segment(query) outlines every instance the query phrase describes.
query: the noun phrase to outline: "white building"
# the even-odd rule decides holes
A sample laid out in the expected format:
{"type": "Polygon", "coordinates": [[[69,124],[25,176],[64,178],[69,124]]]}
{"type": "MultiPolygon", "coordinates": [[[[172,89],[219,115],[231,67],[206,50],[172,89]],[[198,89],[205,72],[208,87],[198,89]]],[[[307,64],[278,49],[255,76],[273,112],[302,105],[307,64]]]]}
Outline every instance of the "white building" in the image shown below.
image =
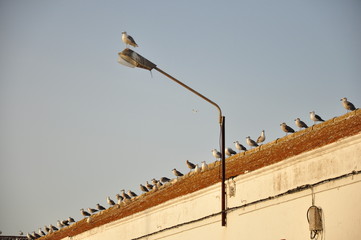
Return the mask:
{"type": "Polygon", "coordinates": [[[357,110],[335,118],[248,151],[227,158],[227,223],[225,227],[221,227],[221,175],[219,163],[210,164],[209,170],[198,173],[192,173],[149,193],[144,194],[122,205],[108,209],[44,237],[44,239],[102,240],[107,239],[127,240],[136,239],[152,240],[157,239],[171,240],[198,239],[251,239],[274,240],[317,239],[338,240],[342,239],[361,240],[361,110],[357,110]],[[314,214],[308,213],[309,209],[314,214]]]}

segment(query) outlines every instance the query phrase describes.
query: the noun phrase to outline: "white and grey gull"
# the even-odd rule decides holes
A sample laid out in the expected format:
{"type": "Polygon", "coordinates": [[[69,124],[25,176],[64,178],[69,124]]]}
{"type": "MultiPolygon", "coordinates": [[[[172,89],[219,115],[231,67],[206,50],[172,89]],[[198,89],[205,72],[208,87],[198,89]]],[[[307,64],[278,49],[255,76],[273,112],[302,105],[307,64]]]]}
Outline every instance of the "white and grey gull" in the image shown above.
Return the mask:
{"type": "Polygon", "coordinates": [[[252,147],[258,147],[259,146],[255,141],[250,138],[250,136],[247,136],[246,139],[247,144],[252,147]]]}
{"type": "Polygon", "coordinates": [[[67,220],[62,220],[61,223],[65,226],[69,226],[69,221],[67,220]]]}
{"type": "Polygon", "coordinates": [[[88,208],[88,212],[92,214],[96,213],[98,210],[93,208],[88,208]]]}
{"type": "Polygon", "coordinates": [[[87,212],[82,208],[81,210],[80,208],[81,213],[84,217],[88,217],[92,215],[91,214],[87,212]]]}
{"type": "Polygon", "coordinates": [[[153,185],[149,183],[148,182],[147,180],[146,183],[146,187],[147,187],[149,191],[153,189],[153,185]]]}
{"type": "Polygon", "coordinates": [[[162,177],[161,179],[160,177],[160,180],[162,183],[166,183],[170,181],[170,179],[166,177],[162,177]]]}
{"type": "Polygon", "coordinates": [[[33,234],[32,235],[36,238],[40,238],[41,236],[34,231],[33,230],[33,234]]]}
{"type": "Polygon", "coordinates": [[[237,154],[232,148],[225,148],[225,153],[227,156],[231,156],[237,154]]]}
{"type": "Polygon", "coordinates": [[[129,192],[127,192],[129,196],[133,198],[139,196],[137,194],[130,190],[127,191],[129,192]]]}
{"type": "Polygon", "coordinates": [[[216,149],[212,149],[211,151],[213,156],[217,159],[215,160],[221,159],[222,156],[220,152],[219,153],[216,149]]]}
{"type": "Polygon", "coordinates": [[[239,141],[235,141],[234,143],[237,150],[238,149],[240,151],[247,151],[246,147],[244,147],[241,143],[240,145],[239,141]]]}
{"type": "Polygon", "coordinates": [[[150,181],[152,181],[153,185],[158,187],[158,188],[162,186],[164,184],[160,183],[162,182],[154,178],[150,181]]]}
{"type": "Polygon", "coordinates": [[[295,124],[298,128],[299,126],[299,129],[306,128],[308,128],[307,124],[306,124],[301,120],[299,119],[301,118],[296,118],[295,120],[295,124]]]}
{"type": "Polygon", "coordinates": [[[122,32],[122,41],[127,45],[125,46],[130,45],[134,47],[138,47],[138,46],[133,38],[133,36],[132,38],[129,34],[128,36],[126,31],[122,32]]]}
{"type": "Polygon", "coordinates": [[[117,202],[117,203],[119,206],[122,202],[124,198],[121,196],[119,195],[121,194],[116,194],[117,202]]]}
{"type": "Polygon", "coordinates": [[[194,170],[195,173],[199,173],[201,170],[201,169],[197,163],[194,170]]]}
{"type": "Polygon", "coordinates": [[[187,166],[190,170],[190,171],[196,167],[196,165],[188,160],[186,160],[186,164],[187,166]]]}
{"type": "Polygon", "coordinates": [[[131,198],[127,193],[126,194],[124,189],[121,190],[121,195],[125,201],[127,199],[128,200],[132,199],[131,198]]]}
{"type": "Polygon", "coordinates": [[[44,228],[44,229],[48,234],[50,230],[50,228],[49,227],[45,225],[44,228]]]}
{"type": "Polygon", "coordinates": [[[293,128],[292,128],[285,123],[281,123],[280,126],[282,130],[286,133],[286,135],[289,133],[293,133],[295,132],[293,128]]]}
{"type": "Polygon", "coordinates": [[[264,142],[266,138],[265,135],[265,130],[262,130],[261,135],[258,137],[256,142],[259,143],[260,143],[264,142]]]}
{"type": "Polygon", "coordinates": [[[105,208],[101,205],[98,203],[97,202],[96,207],[99,211],[105,210],[105,208]]]}
{"type": "Polygon", "coordinates": [[[183,176],[183,174],[174,168],[172,171],[173,173],[177,178],[183,176]]]}
{"type": "Polygon", "coordinates": [[[202,172],[208,170],[208,163],[207,165],[206,161],[202,161],[202,163],[201,168],[202,172]]]}
{"type": "Polygon", "coordinates": [[[58,228],[57,228],[51,224],[49,225],[50,231],[58,231],[58,228]]]}
{"type": "Polygon", "coordinates": [[[107,202],[110,206],[114,206],[115,204],[115,202],[108,196],[107,198],[107,202]]]}
{"type": "MultiPolygon", "coordinates": [[[[45,236],[46,235],[44,231],[43,232],[41,228],[39,228],[38,231],[41,236],[45,236]]],[[[21,233],[20,235],[22,235],[21,233]]]]}
{"type": "Polygon", "coordinates": [[[148,192],[148,188],[141,184],[140,185],[140,190],[144,192],[148,192]]]}
{"type": "Polygon", "coordinates": [[[352,111],[356,110],[355,106],[350,102],[348,101],[346,97],[343,98],[339,100],[342,101],[343,106],[348,112],[349,110],[352,111]]]}
{"type": "Polygon", "coordinates": [[[315,114],[315,111],[311,111],[313,112],[310,112],[310,118],[314,123],[314,124],[318,121],[324,122],[325,120],[322,119],[319,115],[315,114]]]}
{"type": "Polygon", "coordinates": [[[59,229],[63,228],[65,226],[59,221],[61,220],[57,220],[57,225],[59,229]]]}

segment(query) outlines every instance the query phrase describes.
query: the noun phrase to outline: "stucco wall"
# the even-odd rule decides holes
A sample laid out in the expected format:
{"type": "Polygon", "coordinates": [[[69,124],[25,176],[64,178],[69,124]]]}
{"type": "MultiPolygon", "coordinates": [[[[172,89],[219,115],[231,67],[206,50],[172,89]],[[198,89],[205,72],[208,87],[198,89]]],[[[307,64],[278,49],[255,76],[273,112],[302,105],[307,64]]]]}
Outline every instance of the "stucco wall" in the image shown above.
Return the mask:
{"type": "MultiPolygon", "coordinates": [[[[361,239],[361,173],[361,133],[286,159],[280,162],[238,176],[227,181],[227,206],[230,210],[227,215],[227,227],[222,227],[220,220],[220,182],[190,194],[179,197],[127,217],[96,227],[77,235],[62,239],[87,239],[91,240],[110,239],[209,239],[309,239],[310,234],[306,214],[308,208],[312,205],[312,201],[323,210],[324,228],[322,235],[323,239],[361,239]]],[[[91,218],[88,224],[92,224],[91,218]]]]}

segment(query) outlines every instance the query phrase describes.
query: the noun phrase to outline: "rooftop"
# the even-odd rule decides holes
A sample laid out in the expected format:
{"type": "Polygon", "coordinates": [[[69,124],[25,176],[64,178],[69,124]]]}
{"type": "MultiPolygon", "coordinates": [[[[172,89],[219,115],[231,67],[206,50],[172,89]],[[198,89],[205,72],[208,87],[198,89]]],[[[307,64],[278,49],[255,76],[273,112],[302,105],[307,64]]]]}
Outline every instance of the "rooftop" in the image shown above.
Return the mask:
{"type": "MultiPolygon", "coordinates": [[[[361,133],[361,109],[357,109],[342,116],[333,118],[323,123],[317,124],[305,129],[260,146],[256,148],[240,153],[226,159],[227,166],[226,173],[226,178],[237,176],[284,160],[291,157],[335,142],[341,139],[361,133]]],[[[42,237],[42,239],[47,239],[56,240],[77,235],[91,229],[126,217],[145,210],[181,196],[195,192],[199,190],[215,184],[221,181],[220,166],[220,162],[210,163],[207,171],[196,173],[192,172],[177,180],[163,186],[153,191],[141,195],[120,206],[117,205],[92,216],[89,224],[85,218],[68,227],[42,237]]]]}

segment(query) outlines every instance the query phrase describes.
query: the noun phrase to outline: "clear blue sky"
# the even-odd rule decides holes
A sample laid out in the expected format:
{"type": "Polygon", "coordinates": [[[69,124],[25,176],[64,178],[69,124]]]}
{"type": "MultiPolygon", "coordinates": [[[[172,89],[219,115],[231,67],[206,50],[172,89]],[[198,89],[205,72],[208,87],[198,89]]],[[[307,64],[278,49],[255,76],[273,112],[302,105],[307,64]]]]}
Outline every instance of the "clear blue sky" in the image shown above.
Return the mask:
{"type": "Polygon", "coordinates": [[[284,0],[268,1],[250,0],[222,2],[202,1],[88,1],[2,0],[0,5],[0,230],[5,234],[17,234],[19,230],[29,232],[72,216],[78,221],[81,217],[79,208],[95,207],[96,202],[106,206],[106,196],[112,197],[122,189],[130,189],[139,193],[139,184],[153,178],[172,177],[171,169],[175,168],[187,173],[185,159],[195,163],[214,161],[210,149],[219,148],[218,112],[214,107],[171,81],[156,71],[152,75],[146,70],[128,68],[117,63],[117,53],[126,47],[121,40],[121,31],[127,31],[139,45],[136,51],[155,63],[162,69],[205,95],[220,105],[226,118],[226,145],[232,147],[235,140],[245,143],[246,135],[256,139],[262,130],[266,131],[266,143],[284,136],[279,125],[284,121],[296,130],[293,120],[298,116],[311,126],[308,113],[313,110],[326,120],[345,113],[339,98],[348,97],[357,107],[361,107],[361,1],[335,0],[304,1],[284,0]]]}

